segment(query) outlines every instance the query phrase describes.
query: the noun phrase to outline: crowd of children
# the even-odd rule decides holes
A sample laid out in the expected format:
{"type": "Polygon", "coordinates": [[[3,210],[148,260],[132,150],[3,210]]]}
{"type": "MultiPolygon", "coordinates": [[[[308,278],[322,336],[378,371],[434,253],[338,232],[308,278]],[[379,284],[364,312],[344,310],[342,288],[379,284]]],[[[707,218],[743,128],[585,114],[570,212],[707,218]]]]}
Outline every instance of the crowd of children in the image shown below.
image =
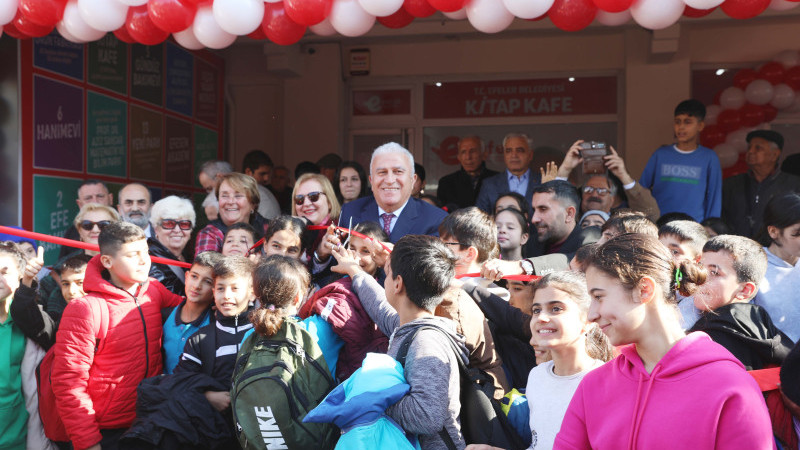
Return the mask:
{"type": "MultiPolygon", "coordinates": [[[[491,215],[473,206],[454,210],[438,226],[438,236],[405,235],[391,244],[384,226],[366,221],[344,231],[331,224],[335,201],[316,220],[280,215],[262,229],[238,222],[219,230],[220,251],[198,252],[185,274],[183,295],[177,295],[149,276],[151,264],[145,232],[135,224],[113,221],[98,227],[99,255],[69,254],[44,274],[43,250],[33,242],[0,242],[0,449],[192,449],[363,448],[480,449],[697,448],[800,449],[800,305],[794,300],[800,287],[800,193],[775,196],[765,205],[759,241],[729,233],[719,224],[721,179],[716,155],[697,144],[704,113],[690,100],[675,109],[675,145],[657,149],[640,180],[666,213],[655,223],[644,213],[621,208],[581,211],[580,193],[565,180],[554,179],[535,188],[531,205],[518,193],[501,194],[491,215]]],[[[315,176],[301,178],[298,214],[315,215],[327,181],[315,176]]],[[[606,161],[618,167],[616,152],[606,161]]]]}

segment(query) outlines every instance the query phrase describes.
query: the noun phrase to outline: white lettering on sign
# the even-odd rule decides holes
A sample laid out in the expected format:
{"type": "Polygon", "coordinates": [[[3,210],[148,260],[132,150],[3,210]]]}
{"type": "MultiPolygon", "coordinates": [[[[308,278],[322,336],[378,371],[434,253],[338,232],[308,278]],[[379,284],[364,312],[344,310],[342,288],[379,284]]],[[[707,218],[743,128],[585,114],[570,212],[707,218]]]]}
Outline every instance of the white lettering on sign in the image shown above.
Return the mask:
{"type": "Polygon", "coordinates": [[[81,137],[81,122],[76,122],[74,123],[64,123],[42,124],[36,124],[36,140],[43,141],[47,140],[68,139],[77,139],[81,137]]]}
{"type": "Polygon", "coordinates": [[[528,114],[548,114],[571,113],[573,109],[572,103],[573,97],[558,97],[530,98],[522,99],[518,98],[502,99],[485,97],[480,100],[469,100],[465,102],[465,110],[467,116],[499,115],[514,115],[521,112],[528,114]]]}
{"type": "Polygon", "coordinates": [[[267,406],[266,408],[262,407],[254,407],[256,417],[259,423],[259,427],[264,442],[268,450],[273,450],[288,449],[283,438],[280,430],[274,418],[271,407],[267,406]]]}

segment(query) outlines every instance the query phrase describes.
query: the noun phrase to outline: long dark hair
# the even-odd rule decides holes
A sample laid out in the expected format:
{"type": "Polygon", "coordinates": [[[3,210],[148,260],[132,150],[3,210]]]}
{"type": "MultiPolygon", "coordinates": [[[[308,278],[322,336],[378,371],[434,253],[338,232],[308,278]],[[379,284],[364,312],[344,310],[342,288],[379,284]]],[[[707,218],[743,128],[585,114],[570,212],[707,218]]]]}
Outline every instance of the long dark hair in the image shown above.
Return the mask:
{"type": "Polygon", "coordinates": [[[364,169],[361,164],[355,161],[349,160],[341,163],[336,172],[333,185],[335,193],[341,205],[344,201],[339,186],[340,182],[339,181],[342,169],[350,168],[356,171],[361,181],[361,189],[358,197],[360,198],[366,196],[368,192],[368,178],[364,169]]]}
{"type": "Polygon", "coordinates": [[[250,320],[253,324],[256,332],[263,336],[272,336],[280,329],[287,314],[286,310],[298,295],[303,295],[307,292],[310,281],[310,276],[305,266],[296,259],[281,255],[271,255],[260,262],[253,272],[253,286],[255,294],[260,302],[260,306],[250,314],[250,320]]]}
{"type": "Polygon", "coordinates": [[[784,195],[773,197],[768,203],[764,212],[762,227],[757,235],[759,242],[766,247],[770,246],[773,242],[767,230],[770,225],[782,230],[795,224],[800,223],[800,194],[796,193],[789,193],[784,195]]]}

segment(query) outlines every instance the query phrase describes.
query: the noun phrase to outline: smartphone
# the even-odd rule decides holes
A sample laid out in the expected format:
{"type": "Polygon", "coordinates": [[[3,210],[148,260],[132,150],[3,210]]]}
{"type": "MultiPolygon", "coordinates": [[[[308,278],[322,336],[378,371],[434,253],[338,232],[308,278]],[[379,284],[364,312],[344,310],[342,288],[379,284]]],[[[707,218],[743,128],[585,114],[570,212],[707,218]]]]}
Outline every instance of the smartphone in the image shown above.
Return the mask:
{"type": "Polygon", "coordinates": [[[607,146],[604,142],[587,141],[580,144],[580,152],[583,159],[583,174],[605,174],[607,169],[606,169],[603,157],[609,154],[607,146]]]}

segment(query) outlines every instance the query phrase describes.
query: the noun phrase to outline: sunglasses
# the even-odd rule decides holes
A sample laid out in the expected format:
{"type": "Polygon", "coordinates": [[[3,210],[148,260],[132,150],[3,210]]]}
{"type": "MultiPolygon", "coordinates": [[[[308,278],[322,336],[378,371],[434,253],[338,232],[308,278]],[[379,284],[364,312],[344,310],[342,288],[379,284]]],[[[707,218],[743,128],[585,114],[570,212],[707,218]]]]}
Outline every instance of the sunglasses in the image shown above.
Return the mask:
{"type": "Polygon", "coordinates": [[[84,220],[79,223],[79,225],[82,229],[86,231],[92,231],[95,225],[101,230],[111,223],[111,221],[107,220],[100,221],[94,222],[88,220],[84,220]]]}
{"type": "Polygon", "coordinates": [[[295,200],[296,205],[301,206],[304,202],[306,197],[313,203],[318,201],[321,195],[325,193],[318,191],[314,192],[311,192],[306,195],[296,195],[294,200],[295,200]]]}
{"type": "Polygon", "coordinates": [[[609,189],[605,188],[597,188],[589,186],[587,186],[583,188],[583,192],[591,194],[596,192],[599,195],[605,195],[609,193],[609,189]]]}
{"type": "Polygon", "coordinates": [[[168,230],[173,230],[177,226],[182,230],[187,231],[192,229],[192,221],[188,220],[163,219],[160,225],[163,229],[168,230]]]}

